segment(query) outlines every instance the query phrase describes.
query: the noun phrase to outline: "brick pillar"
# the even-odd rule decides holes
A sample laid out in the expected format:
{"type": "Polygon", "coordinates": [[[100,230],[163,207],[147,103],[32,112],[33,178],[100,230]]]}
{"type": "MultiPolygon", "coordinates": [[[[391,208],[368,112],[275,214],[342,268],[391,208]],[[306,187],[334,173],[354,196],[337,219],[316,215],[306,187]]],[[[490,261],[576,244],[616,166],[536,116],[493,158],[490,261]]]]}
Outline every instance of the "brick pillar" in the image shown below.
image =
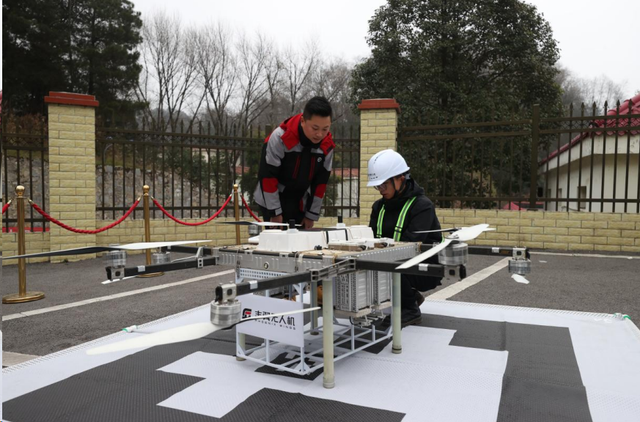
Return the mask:
{"type": "MultiPolygon", "coordinates": [[[[95,129],[95,108],[99,105],[94,96],[88,95],[57,92],[50,92],[49,96],[45,97],[45,102],[49,104],[48,109],[50,215],[63,223],[75,228],[91,230],[96,228],[96,222],[95,129]]],[[[50,224],[50,251],[96,245],[96,236],[89,234],[77,234],[61,228],[54,224],[50,224]]],[[[50,262],[60,262],[65,259],[72,261],[83,259],[94,258],[94,254],[52,258],[50,262]]]]}
{"type": "Polygon", "coordinates": [[[361,102],[358,106],[361,113],[360,160],[360,218],[361,224],[369,224],[372,204],[381,197],[376,190],[367,186],[367,167],[369,159],[376,153],[385,149],[391,149],[396,150],[397,116],[400,110],[399,104],[393,99],[369,99],[361,102]]]}

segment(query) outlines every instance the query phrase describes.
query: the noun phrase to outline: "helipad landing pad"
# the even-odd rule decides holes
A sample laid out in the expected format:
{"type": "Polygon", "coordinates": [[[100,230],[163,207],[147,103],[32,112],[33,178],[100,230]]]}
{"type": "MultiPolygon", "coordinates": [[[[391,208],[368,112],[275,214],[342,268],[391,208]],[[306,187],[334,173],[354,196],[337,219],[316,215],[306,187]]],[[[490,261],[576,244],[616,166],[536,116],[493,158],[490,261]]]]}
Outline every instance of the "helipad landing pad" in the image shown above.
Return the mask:
{"type": "Polygon", "coordinates": [[[402,330],[403,354],[392,354],[390,344],[381,350],[359,353],[335,364],[336,388],[323,389],[322,376],[298,378],[262,370],[258,364],[234,359],[235,337],[232,331],[221,332],[199,340],[110,355],[88,356],[85,350],[130,336],[143,336],[151,332],[208,320],[209,308],[203,307],[146,325],[134,333],[121,333],[3,370],[4,416],[10,422],[217,421],[385,421],[576,421],[620,421],[636,422],[640,420],[640,332],[631,321],[606,315],[437,301],[427,301],[422,306],[423,324],[402,330]]]}

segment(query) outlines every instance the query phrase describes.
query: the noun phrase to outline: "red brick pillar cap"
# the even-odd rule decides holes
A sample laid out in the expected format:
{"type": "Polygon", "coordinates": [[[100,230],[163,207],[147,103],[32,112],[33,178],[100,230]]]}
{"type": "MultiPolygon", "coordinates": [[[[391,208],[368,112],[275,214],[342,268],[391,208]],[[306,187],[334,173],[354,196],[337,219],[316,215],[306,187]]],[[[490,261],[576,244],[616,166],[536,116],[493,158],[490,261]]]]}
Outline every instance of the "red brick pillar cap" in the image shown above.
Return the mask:
{"type": "Polygon", "coordinates": [[[55,92],[51,91],[48,96],[44,98],[45,103],[56,104],[76,105],[94,107],[98,107],[99,103],[93,95],[80,94],[61,92],[55,92]]]}
{"type": "Polygon", "coordinates": [[[363,110],[369,110],[390,109],[394,109],[400,112],[400,106],[395,99],[365,99],[358,105],[358,109],[363,110]]]}

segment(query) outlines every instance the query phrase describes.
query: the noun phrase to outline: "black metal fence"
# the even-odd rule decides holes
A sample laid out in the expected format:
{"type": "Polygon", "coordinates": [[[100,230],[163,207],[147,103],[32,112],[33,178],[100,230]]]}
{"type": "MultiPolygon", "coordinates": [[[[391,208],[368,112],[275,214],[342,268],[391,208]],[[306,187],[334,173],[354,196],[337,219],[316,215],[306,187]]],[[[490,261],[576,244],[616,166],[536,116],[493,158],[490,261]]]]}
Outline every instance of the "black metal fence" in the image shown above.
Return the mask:
{"type": "MultiPolygon", "coordinates": [[[[2,144],[0,161],[2,162],[3,180],[3,204],[16,196],[15,187],[22,184],[25,188],[24,196],[39,204],[46,211],[49,207],[48,184],[48,134],[46,124],[42,117],[38,124],[31,125],[28,129],[19,127],[3,118],[1,137],[2,144]]],[[[26,211],[25,225],[26,229],[32,232],[40,232],[48,230],[49,225],[46,220],[27,206],[26,211]]],[[[10,232],[15,231],[17,223],[15,203],[7,211],[3,218],[2,232],[10,232]]]]}
{"type": "MultiPolygon", "coordinates": [[[[232,135],[217,135],[212,126],[200,126],[186,130],[182,126],[179,132],[161,132],[98,128],[96,138],[97,218],[115,219],[124,213],[141,193],[142,185],[150,185],[150,193],[170,213],[179,218],[207,218],[217,211],[232,191],[236,182],[240,187],[240,191],[251,205],[256,184],[261,150],[265,137],[271,131],[270,127],[253,127],[243,130],[232,130],[232,135]]],[[[358,191],[344,187],[358,186],[357,180],[345,180],[343,175],[353,173],[352,169],[345,171],[344,166],[359,165],[359,140],[346,138],[337,140],[336,157],[333,174],[325,198],[325,215],[358,213],[358,191]]],[[[163,214],[154,206],[151,214],[153,218],[164,218],[163,214]]],[[[229,206],[221,216],[233,216],[233,209],[229,206]]],[[[142,218],[142,209],[135,211],[134,218],[142,218]]],[[[241,217],[248,217],[248,212],[241,207],[241,217]]]]}
{"type": "Polygon", "coordinates": [[[606,104],[600,116],[594,105],[588,110],[582,105],[578,111],[572,107],[556,116],[541,117],[539,108],[535,106],[531,116],[509,120],[451,124],[435,122],[415,126],[406,125],[399,127],[398,150],[407,160],[413,177],[424,186],[428,196],[442,207],[505,209],[527,209],[534,208],[556,211],[640,212],[640,174],[638,162],[638,144],[640,140],[640,109],[630,100],[610,111],[606,104]]]}

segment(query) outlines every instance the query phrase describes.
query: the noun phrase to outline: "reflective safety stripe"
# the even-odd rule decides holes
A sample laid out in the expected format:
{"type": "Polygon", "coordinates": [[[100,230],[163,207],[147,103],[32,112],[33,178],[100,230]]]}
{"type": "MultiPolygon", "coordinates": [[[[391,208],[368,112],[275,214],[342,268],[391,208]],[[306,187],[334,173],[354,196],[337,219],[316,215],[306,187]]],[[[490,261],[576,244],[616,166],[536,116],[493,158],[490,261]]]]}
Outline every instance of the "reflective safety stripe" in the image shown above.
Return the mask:
{"type": "Polygon", "coordinates": [[[409,201],[405,202],[398,219],[394,232],[394,241],[400,241],[401,234],[407,212],[411,205],[415,201],[416,197],[412,197],[409,201]]]}
{"type": "MultiPolygon", "coordinates": [[[[414,201],[415,201],[416,197],[413,197],[404,204],[402,209],[399,215],[398,220],[394,229],[393,237],[395,241],[400,241],[401,234],[405,219],[408,211],[414,201]]],[[[384,203],[378,215],[376,238],[382,238],[382,229],[385,212],[385,208],[384,203]]]]}
{"type": "Polygon", "coordinates": [[[377,225],[377,237],[380,238],[382,237],[382,223],[384,219],[385,210],[384,203],[379,213],[377,225]]]}

